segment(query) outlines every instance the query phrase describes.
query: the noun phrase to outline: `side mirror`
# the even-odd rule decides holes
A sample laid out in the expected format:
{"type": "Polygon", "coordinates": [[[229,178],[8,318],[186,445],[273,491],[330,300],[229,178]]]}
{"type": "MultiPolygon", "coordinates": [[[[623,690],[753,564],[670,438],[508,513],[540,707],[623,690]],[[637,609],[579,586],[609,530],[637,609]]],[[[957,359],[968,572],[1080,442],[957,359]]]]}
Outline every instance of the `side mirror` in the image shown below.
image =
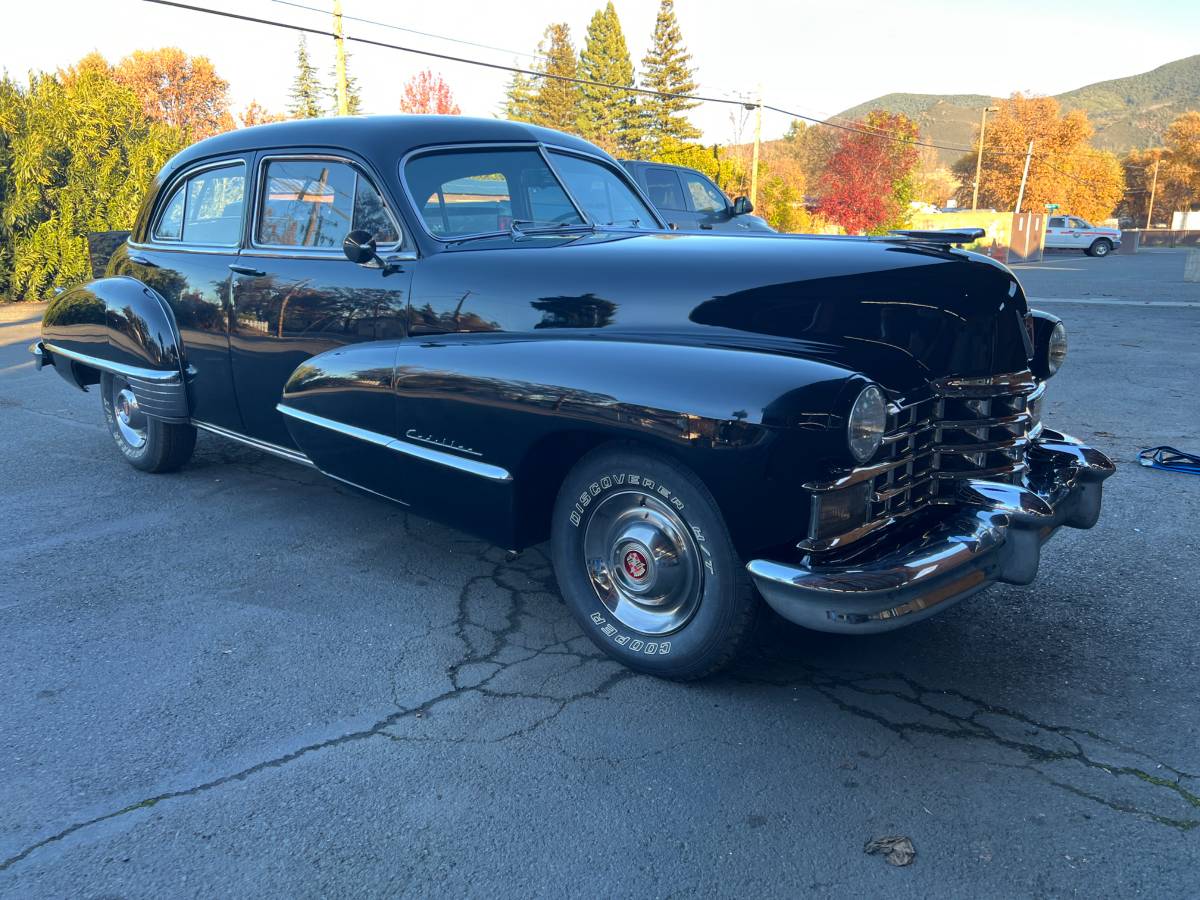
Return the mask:
{"type": "Polygon", "coordinates": [[[747,197],[741,196],[734,201],[733,208],[733,216],[744,215],[752,213],[754,208],[747,197]]]}
{"type": "Polygon", "coordinates": [[[359,265],[369,265],[379,259],[374,238],[365,230],[356,230],[348,233],[343,242],[343,251],[348,260],[359,265]]]}

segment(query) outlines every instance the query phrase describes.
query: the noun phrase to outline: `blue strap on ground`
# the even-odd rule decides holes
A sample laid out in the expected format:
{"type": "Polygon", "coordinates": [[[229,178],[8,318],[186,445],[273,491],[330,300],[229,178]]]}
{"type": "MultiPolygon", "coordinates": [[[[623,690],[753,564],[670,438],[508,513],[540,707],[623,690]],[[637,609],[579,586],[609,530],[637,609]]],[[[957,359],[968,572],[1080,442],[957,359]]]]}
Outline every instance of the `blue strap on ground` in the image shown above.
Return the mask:
{"type": "Polygon", "coordinates": [[[1160,446],[1139,451],[1138,462],[1144,466],[1168,471],[1200,475],[1200,456],[1184,452],[1168,446],[1160,446]]]}

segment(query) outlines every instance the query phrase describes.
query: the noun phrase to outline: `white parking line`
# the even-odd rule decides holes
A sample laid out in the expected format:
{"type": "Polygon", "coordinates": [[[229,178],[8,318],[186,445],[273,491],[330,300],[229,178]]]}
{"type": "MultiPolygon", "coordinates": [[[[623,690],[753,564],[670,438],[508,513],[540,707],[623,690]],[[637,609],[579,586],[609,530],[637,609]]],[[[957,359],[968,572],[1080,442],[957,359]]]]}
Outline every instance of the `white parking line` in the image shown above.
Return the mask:
{"type": "Polygon", "coordinates": [[[1032,305],[1043,303],[1057,303],[1130,306],[1182,308],[1200,308],[1200,302],[1161,300],[1137,300],[1118,298],[1069,298],[1047,297],[1028,297],[1028,302],[1032,305]]]}

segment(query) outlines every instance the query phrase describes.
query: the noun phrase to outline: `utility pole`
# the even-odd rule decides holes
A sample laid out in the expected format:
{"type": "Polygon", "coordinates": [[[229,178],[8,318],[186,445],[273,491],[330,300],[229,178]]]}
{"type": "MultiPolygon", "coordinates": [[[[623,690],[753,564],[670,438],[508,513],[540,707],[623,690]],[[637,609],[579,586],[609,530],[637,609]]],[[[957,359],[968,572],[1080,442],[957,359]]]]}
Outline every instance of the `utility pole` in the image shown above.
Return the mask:
{"type": "Polygon", "coordinates": [[[757,103],[755,107],[756,113],[755,130],[752,160],[750,195],[750,206],[757,206],[757,193],[760,150],[763,105],[762,96],[762,89],[760,84],[758,91],[757,103]]]}
{"type": "Polygon", "coordinates": [[[1151,218],[1152,214],[1160,160],[1156,159],[1155,163],[1151,190],[1150,191],[1146,225],[1147,230],[1151,228],[1151,218]]]}
{"type": "Polygon", "coordinates": [[[1021,182],[1015,210],[1016,215],[1020,213],[1021,207],[1026,186],[1029,169],[1034,145],[1034,142],[1031,138],[1027,153],[1021,182]]]}
{"type": "Polygon", "coordinates": [[[336,93],[338,114],[344,116],[349,114],[344,43],[344,39],[341,0],[333,0],[333,27],[336,51],[336,93]]]}
{"type": "Polygon", "coordinates": [[[981,114],[981,119],[978,152],[977,153],[977,164],[974,183],[972,205],[972,211],[977,210],[978,199],[981,177],[981,167],[986,125],[986,119],[988,112],[995,112],[999,110],[999,107],[983,107],[981,114]]]}

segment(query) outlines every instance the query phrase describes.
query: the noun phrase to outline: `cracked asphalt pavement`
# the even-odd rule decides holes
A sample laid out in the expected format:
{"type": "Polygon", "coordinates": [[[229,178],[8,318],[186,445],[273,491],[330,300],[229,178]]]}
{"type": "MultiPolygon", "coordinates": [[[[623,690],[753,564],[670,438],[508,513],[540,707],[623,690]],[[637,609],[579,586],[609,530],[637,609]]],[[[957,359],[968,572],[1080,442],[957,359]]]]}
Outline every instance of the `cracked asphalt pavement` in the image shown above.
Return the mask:
{"type": "Polygon", "coordinates": [[[892,634],[860,638],[814,634],[767,617],[750,655],[726,675],[685,686],[631,674],[599,655],[561,606],[543,547],[509,562],[500,550],[263,454],[202,434],[194,462],[177,475],[141,475],[120,460],[102,423],[99,400],[33,368],[25,349],[36,333],[40,307],[0,307],[0,674],[0,895],[18,897],[431,895],[712,896],[1194,896],[1200,868],[1199,478],[1153,471],[1131,462],[1140,447],[1162,443],[1199,451],[1200,309],[1103,304],[1051,307],[1071,328],[1071,358],[1048,392],[1048,420],[1102,448],[1118,461],[1100,524],[1091,532],[1063,531],[1045,550],[1041,575],[1031,588],[999,586],[925,623],[892,634]],[[917,860],[900,869],[862,851],[867,841],[890,834],[911,837],[917,860]]]}

